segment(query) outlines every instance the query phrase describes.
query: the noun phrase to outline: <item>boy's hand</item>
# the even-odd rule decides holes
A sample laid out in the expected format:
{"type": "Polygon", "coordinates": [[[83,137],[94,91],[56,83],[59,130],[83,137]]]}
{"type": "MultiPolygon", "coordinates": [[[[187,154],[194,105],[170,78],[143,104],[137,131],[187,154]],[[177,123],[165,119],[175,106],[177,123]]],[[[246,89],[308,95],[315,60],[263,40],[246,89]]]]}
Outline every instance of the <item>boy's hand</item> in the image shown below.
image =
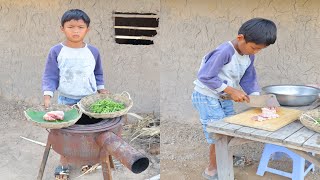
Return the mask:
{"type": "Polygon", "coordinates": [[[229,86],[223,91],[230,95],[232,99],[236,102],[243,102],[245,101],[249,103],[250,101],[249,97],[242,91],[231,87],[229,86]]]}
{"type": "Polygon", "coordinates": [[[51,96],[47,95],[45,95],[44,98],[44,104],[45,108],[48,108],[50,105],[51,96]]]}
{"type": "Polygon", "coordinates": [[[99,92],[98,93],[100,94],[104,94],[111,93],[105,89],[101,89],[97,91],[99,92]]]}

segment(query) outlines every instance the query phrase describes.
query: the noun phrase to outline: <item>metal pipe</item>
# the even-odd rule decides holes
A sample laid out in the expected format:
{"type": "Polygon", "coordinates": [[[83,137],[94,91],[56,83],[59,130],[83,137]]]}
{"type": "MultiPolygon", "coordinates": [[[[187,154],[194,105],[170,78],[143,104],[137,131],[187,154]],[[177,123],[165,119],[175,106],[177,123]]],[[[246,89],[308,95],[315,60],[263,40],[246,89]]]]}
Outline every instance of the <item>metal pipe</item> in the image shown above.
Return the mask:
{"type": "Polygon", "coordinates": [[[109,154],[113,156],[120,161],[120,162],[134,173],[138,174],[146,170],[149,164],[149,159],[144,155],[132,147],[118,136],[113,133],[108,131],[99,135],[97,138],[97,143],[101,148],[102,146],[102,150],[106,150],[109,154]]]}

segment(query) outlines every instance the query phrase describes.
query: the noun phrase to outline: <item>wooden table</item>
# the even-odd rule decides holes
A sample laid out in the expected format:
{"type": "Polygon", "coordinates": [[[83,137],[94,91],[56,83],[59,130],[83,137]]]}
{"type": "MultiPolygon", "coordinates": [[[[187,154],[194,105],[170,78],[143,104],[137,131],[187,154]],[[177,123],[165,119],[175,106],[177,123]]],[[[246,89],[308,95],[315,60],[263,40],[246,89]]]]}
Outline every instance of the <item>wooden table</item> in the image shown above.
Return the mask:
{"type": "MultiPolygon", "coordinates": [[[[222,120],[207,125],[207,132],[215,133],[216,142],[215,146],[216,150],[217,168],[219,176],[219,180],[234,180],[233,161],[233,153],[230,147],[254,141],[265,143],[275,144],[289,148],[292,151],[319,167],[320,167],[320,159],[317,158],[307,153],[308,152],[313,152],[320,155],[320,134],[308,129],[301,124],[300,121],[295,121],[274,132],[266,131],[234,124],[227,123],[222,120]]],[[[315,108],[314,107],[310,107],[308,108],[298,108],[303,110],[315,108]]]]}

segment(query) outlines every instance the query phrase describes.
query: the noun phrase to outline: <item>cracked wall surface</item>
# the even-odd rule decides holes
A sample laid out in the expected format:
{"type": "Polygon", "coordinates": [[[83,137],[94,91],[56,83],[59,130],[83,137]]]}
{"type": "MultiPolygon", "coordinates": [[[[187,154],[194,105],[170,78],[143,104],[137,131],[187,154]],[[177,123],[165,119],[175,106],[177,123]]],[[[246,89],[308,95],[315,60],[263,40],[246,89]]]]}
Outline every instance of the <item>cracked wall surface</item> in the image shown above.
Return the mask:
{"type": "MultiPolygon", "coordinates": [[[[319,15],[320,1],[316,0],[298,0],[294,1],[290,0],[277,1],[271,0],[237,0],[161,0],[161,19],[160,23],[161,31],[161,73],[160,84],[161,100],[160,107],[162,120],[181,121],[185,122],[198,121],[198,113],[192,108],[191,101],[191,96],[193,89],[193,81],[196,77],[197,72],[200,65],[201,59],[207,52],[213,49],[218,45],[226,41],[232,40],[236,37],[238,30],[242,23],[251,18],[256,17],[264,17],[272,20],[277,24],[278,30],[278,38],[275,44],[261,51],[256,57],[255,64],[259,78],[260,86],[264,86],[274,84],[297,84],[320,83],[320,74],[319,70],[320,64],[320,51],[318,50],[320,46],[320,22],[319,15]]],[[[236,104],[237,111],[242,108],[242,105],[236,104]]]]}
{"type": "Polygon", "coordinates": [[[45,1],[29,0],[14,0],[10,1],[0,0],[0,58],[0,96],[10,99],[26,101],[33,104],[38,104],[42,102],[41,79],[44,68],[46,58],[50,48],[63,40],[63,35],[60,31],[60,19],[62,15],[66,10],[74,8],[82,9],[91,17],[91,30],[86,37],[85,41],[97,47],[100,51],[102,57],[106,82],[105,84],[107,89],[114,93],[120,93],[123,91],[127,91],[131,94],[134,104],[132,112],[152,112],[159,113],[159,82],[160,54],[158,45],[159,36],[155,36],[155,45],[147,46],[120,45],[115,43],[114,34],[112,13],[115,11],[124,12],[153,13],[160,14],[160,0],[137,0],[133,1],[117,0],[92,0],[88,1],[84,0],[77,1],[69,0],[45,1]]]}

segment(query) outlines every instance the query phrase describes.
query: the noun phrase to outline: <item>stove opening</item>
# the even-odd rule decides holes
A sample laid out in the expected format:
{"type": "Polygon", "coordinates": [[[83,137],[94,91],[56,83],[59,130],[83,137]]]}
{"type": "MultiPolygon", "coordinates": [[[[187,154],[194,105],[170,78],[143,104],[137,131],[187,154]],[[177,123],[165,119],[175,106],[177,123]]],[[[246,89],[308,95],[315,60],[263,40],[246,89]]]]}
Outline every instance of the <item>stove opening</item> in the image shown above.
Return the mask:
{"type": "Polygon", "coordinates": [[[141,158],[139,159],[133,163],[132,167],[131,168],[132,172],[137,174],[142,172],[147,169],[147,168],[149,164],[149,159],[147,158],[141,158]]]}
{"type": "Polygon", "coordinates": [[[105,120],[101,118],[95,119],[97,118],[92,118],[84,114],[82,114],[82,117],[75,123],[81,125],[93,124],[103,121],[101,120],[105,120]]]}

